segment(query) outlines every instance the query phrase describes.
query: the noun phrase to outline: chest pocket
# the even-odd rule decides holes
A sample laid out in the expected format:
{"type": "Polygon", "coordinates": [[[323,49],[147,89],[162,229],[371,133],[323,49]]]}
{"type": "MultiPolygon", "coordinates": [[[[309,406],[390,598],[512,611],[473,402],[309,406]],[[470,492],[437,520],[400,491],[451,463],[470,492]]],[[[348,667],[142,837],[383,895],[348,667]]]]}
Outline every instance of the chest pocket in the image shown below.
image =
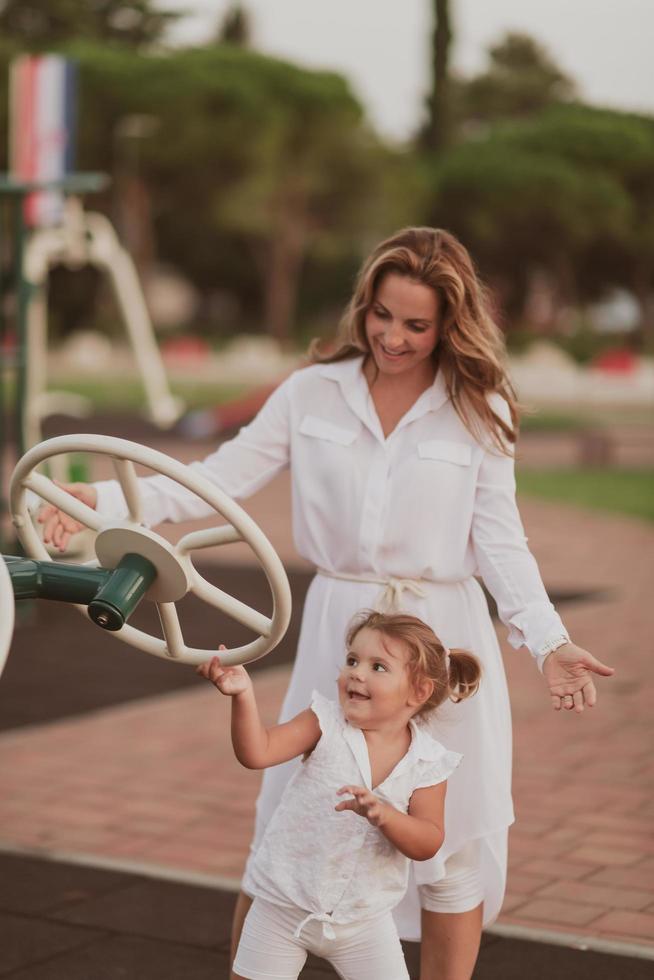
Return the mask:
{"type": "Polygon", "coordinates": [[[301,434],[345,446],[350,446],[355,440],[359,431],[344,428],[313,415],[307,414],[304,417],[300,425],[299,430],[301,434]]]}
{"type": "Polygon", "coordinates": [[[418,454],[421,459],[442,461],[465,467],[470,466],[472,455],[471,447],[467,444],[443,440],[431,440],[418,443],[418,454]]]}

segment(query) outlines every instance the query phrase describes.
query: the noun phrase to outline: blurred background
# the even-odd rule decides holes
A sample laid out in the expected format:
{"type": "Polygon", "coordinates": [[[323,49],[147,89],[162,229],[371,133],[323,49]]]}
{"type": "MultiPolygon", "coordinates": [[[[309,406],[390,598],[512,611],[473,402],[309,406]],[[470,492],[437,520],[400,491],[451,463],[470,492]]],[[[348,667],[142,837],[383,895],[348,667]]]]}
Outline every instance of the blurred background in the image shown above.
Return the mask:
{"type": "MultiPolygon", "coordinates": [[[[108,215],[135,263],[173,390],[191,410],[229,402],[276,381],[296,363],[311,337],[333,333],[362,258],[377,240],[405,224],[442,225],[462,238],[492,291],[510,352],[512,376],[527,410],[520,479],[524,492],[559,495],[652,518],[654,355],[654,68],[646,40],[654,35],[654,7],[646,0],[599,6],[590,0],[528,4],[502,0],[482,9],[472,0],[408,0],[399,8],[372,2],[308,4],[301,0],[175,3],[171,0],[5,0],[0,3],[0,133],[7,133],[9,65],[19,54],[57,52],[74,62],[77,74],[76,168],[110,175],[106,189],[88,199],[94,210],[108,215]]],[[[53,266],[48,283],[48,384],[88,397],[100,411],[139,409],[143,388],[110,290],[97,268],[53,266]]],[[[0,169],[8,169],[7,144],[1,141],[0,169]]]]}

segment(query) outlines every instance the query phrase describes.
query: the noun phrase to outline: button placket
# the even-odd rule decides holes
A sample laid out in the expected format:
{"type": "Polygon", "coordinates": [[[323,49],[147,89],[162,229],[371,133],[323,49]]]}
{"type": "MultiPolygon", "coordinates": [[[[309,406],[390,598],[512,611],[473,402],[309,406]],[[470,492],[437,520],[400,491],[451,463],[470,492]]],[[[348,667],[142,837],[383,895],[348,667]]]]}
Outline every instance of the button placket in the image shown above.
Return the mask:
{"type": "Polygon", "coordinates": [[[376,449],[369,471],[362,513],[360,540],[361,552],[367,562],[373,565],[379,541],[380,529],[390,470],[387,447],[380,445],[376,449]]]}
{"type": "Polygon", "coordinates": [[[344,862],[347,870],[342,870],[334,882],[330,895],[330,907],[334,912],[342,902],[351,885],[359,863],[362,850],[365,844],[369,826],[364,818],[360,818],[364,825],[358,829],[356,835],[358,839],[355,847],[348,850],[346,863],[344,855],[344,862]]]}

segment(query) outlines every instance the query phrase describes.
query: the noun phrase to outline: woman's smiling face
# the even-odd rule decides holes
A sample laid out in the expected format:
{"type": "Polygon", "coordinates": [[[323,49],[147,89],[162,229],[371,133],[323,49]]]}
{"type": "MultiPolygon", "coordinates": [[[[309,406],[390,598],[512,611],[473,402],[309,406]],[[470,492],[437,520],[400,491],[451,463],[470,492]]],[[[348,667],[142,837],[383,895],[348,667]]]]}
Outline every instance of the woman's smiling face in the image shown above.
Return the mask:
{"type": "Polygon", "coordinates": [[[433,373],[434,367],[432,357],[438,339],[439,321],[438,297],[432,288],[398,273],[390,272],[385,275],[379,283],[365,317],[366,336],[379,374],[397,375],[415,371],[419,372],[428,371],[433,373]]]}

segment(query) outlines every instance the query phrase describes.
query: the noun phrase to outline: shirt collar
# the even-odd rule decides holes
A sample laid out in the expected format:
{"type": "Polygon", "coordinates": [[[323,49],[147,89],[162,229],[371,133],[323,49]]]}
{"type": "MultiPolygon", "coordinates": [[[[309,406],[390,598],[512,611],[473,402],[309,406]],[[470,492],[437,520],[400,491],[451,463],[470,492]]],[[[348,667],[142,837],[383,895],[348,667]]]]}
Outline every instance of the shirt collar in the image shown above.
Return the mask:
{"type": "MultiPolygon", "coordinates": [[[[448,750],[431,736],[419,719],[414,718],[409,719],[409,725],[411,732],[411,742],[407,751],[383,781],[374,788],[374,792],[380,792],[386,784],[402,774],[406,768],[412,766],[421,761],[436,763],[440,762],[444,768],[444,779],[460,763],[461,756],[448,750]]],[[[345,718],[340,704],[336,702],[337,713],[343,730],[343,736],[351,751],[357,764],[364,784],[369,790],[373,791],[369,751],[363,731],[349,724],[345,718]]]]}
{"type": "MultiPolygon", "coordinates": [[[[339,385],[344,399],[356,416],[379,438],[383,439],[378,418],[373,406],[367,381],[362,369],[363,355],[323,365],[320,371],[321,376],[336,381],[339,385]]],[[[397,428],[401,428],[431,411],[437,411],[447,402],[449,397],[442,372],[437,372],[434,382],[426,391],[422,393],[400,422],[397,428]]]]}
{"type": "Polygon", "coordinates": [[[347,405],[359,420],[376,435],[378,435],[379,423],[375,413],[371,411],[368,385],[362,370],[363,355],[341,361],[323,365],[320,371],[321,376],[337,382],[341,390],[342,395],[347,405]]]}
{"type": "Polygon", "coordinates": [[[409,720],[412,736],[411,743],[407,752],[384,782],[393,780],[394,778],[403,774],[406,768],[413,766],[420,762],[425,762],[439,765],[441,769],[442,779],[446,779],[459,764],[462,758],[460,754],[447,749],[439,742],[432,737],[422,721],[417,716],[409,720]]]}
{"type": "Polygon", "coordinates": [[[359,729],[352,726],[343,718],[344,728],[344,737],[354,757],[360,771],[363,783],[369,790],[372,790],[372,778],[369,754],[367,744],[363,732],[359,729]]]}
{"type": "Polygon", "coordinates": [[[415,716],[408,721],[412,732],[412,741],[406,757],[411,757],[411,761],[439,761],[447,752],[444,746],[430,735],[424,724],[420,719],[420,716],[415,716]]]}

